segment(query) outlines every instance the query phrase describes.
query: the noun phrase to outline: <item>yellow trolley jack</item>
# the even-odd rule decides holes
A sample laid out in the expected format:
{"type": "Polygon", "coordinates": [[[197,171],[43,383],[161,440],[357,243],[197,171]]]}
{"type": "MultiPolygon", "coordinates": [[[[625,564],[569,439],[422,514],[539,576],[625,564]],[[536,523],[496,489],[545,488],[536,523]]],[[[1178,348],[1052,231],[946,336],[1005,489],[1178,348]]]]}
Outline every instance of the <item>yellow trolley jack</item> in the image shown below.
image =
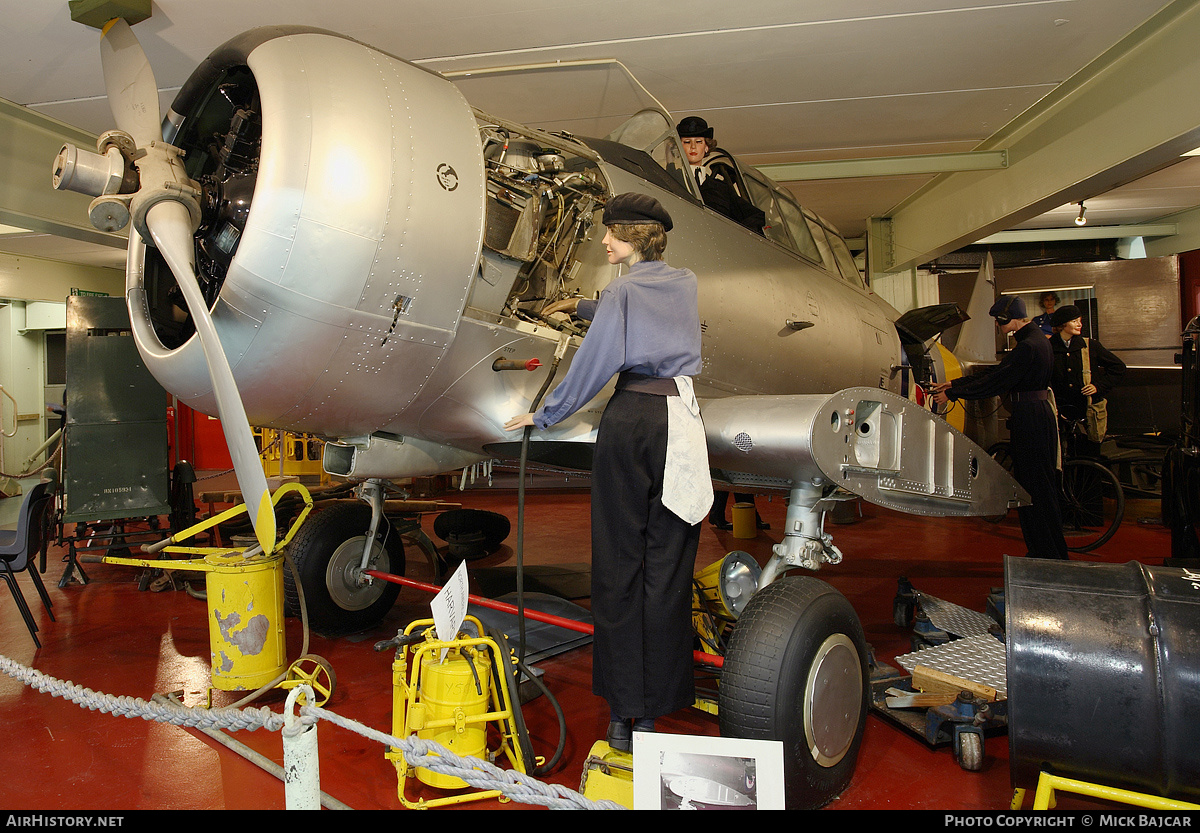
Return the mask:
{"type": "Polygon", "coordinates": [[[301,483],[286,483],[271,496],[274,505],[291,490],[300,493],[305,505],[294,523],[270,555],[257,546],[246,548],[209,548],[178,546],[201,532],[248,511],[242,503],[143,549],[148,553],[169,552],[197,556],[189,559],[144,559],[101,556],[80,556],[83,561],[206,573],[211,670],[210,703],[213,690],[234,691],[256,691],[267,686],[290,689],[303,683],[312,686],[317,707],[328,701],[337,682],[332,668],[324,658],[307,653],[288,665],[284,635],[283,551],[313,508],[312,497],[301,483]]]}
{"type": "MultiPolygon", "coordinates": [[[[393,735],[399,739],[415,735],[439,744],[457,755],[495,762],[503,754],[517,771],[528,774],[532,757],[518,727],[519,715],[515,714],[509,680],[515,659],[488,636],[469,636],[461,630],[457,638],[443,641],[436,637],[433,620],[418,620],[410,623],[400,636],[377,647],[397,646],[393,668],[393,735]],[[497,722],[501,738],[496,749],[487,749],[487,723],[497,722]]],[[[426,785],[442,790],[460,790],[471,786],[461,778],[410,765],[401,751],[393,747],[384,756],[394,763],[398,776],[398,795],[403,805],[413,810],[493,798],[505,799],[499,790],[482,790],[431,799],[410,800],[406,794],[406,781],[413,776],[426,785]]],[[[485,633],[481,622],[471,615],[464,620],[479,634],[485,633]]]]}

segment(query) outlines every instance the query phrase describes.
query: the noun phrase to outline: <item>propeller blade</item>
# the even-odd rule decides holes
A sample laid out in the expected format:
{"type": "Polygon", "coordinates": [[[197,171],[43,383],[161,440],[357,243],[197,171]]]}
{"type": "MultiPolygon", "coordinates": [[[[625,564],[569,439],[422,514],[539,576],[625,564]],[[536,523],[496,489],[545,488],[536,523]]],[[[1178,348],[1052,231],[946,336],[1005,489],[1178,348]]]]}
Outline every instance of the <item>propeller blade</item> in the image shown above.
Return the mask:
{"type": "Polygon", "coordinates": [[[163,200],[153,205],[147,215],[147,223],[155,244],[171,269],[184,296],[205,356],[217,404],[218,413],[232,458],[237,479],[248,509],[258,542],[267,554],[273,552],[276,539],[276,526],[274,510],[264,473],[242,402],[227,359],[195,276],[193,231],[189,213],[183,205],[172,200],[163,200]]]}
{"type": "Polygon", "coordinates": [[[144,147],[152,141],[161,141],[162,135],[158,90],[152,68],[136,36],[123,18],[115,18],[103,27],[100,47],[103,71],[110,106],[118,128],[132,136],[138,147],[144,147]]]}

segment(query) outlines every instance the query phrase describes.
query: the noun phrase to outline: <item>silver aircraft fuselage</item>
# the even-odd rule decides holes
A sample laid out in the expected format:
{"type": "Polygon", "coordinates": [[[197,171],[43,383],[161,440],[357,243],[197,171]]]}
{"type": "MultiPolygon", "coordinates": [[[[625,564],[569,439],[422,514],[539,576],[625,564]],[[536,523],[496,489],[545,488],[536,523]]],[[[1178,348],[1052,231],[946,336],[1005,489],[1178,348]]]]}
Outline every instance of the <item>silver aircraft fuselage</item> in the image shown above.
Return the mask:
{"type": "MultiPolygon", "coordinates": [[[[250,31],[216,52],[185,86],[171,113],[168,139],[184,148],[190,175],[215,194],[198,237],[216,323],[252,423],[366,445],[375,437],[409,438],[409,450],[370,474],[399,476],[454,467],[512,439],[501,427],[506,419],[527,409],[546,373],[493,372],[495,358],[551,360],[569,326],[537,317],[542,305],[567,294],[595,295],[617,272],[605,259],[599,216],[607,195],[640,190],[660,199],[675,219],[665,259],[698,274],[705,368],[695,382],[702,400],[732,395],[822,393],[859,385],[898,391],[901,349],[891,308],[861,284],[704,208],[680,177],[637,175],[654,157],[631,148],[632,164],[613,161],[613,145],[519,129],[472,110],[453,83],[350,39],[314,30],[250,31]],[[555,171],[537,172],[548,152],[560,158],[555,171]],[[533,230],[507,236],[511,218],[533,230]]],[[[131,247],[128,290],[138,344],[154,376],[184,403],[203,412],[216,413],[201,349],[169,299],[170,278],[136,238],[131,247]]],[[[539,439],[590,443],[605,394],[539,439]]],[[[581,335],[573,330],[559,373],[564,373],[581,335]]],[[[658,148],[659,159],[675,152],[673,140],[658,148]]]]}

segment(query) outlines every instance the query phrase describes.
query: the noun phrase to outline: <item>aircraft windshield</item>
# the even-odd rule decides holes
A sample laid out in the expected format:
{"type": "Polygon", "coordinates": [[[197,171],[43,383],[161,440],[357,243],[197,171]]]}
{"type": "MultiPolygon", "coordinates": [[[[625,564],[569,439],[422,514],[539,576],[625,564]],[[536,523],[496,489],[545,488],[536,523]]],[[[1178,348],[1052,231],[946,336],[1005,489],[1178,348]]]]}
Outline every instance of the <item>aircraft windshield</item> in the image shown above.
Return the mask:
{"type": "Polygon", "coordinates": [[[654,109],[645,109],[636,114],[607,136],[607,139],[647,153],[657,163],[694,196],[699,196],[694,181],[688,173],[688,169],[676,129],[664,112],[654,109]]]}

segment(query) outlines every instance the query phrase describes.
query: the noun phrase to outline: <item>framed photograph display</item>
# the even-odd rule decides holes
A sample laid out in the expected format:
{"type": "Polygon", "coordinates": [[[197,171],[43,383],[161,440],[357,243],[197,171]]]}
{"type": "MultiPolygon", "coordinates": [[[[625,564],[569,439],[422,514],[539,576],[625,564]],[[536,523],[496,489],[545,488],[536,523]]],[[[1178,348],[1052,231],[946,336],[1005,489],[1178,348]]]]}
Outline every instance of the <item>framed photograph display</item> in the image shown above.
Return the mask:
{"type": "Polygon", "coordinates": [[[727,809],[732,810],[785,809],[782,742],[654,733],[633,733],[634,775],[634,809],[659,810],[690,809],[727,809]]]}

